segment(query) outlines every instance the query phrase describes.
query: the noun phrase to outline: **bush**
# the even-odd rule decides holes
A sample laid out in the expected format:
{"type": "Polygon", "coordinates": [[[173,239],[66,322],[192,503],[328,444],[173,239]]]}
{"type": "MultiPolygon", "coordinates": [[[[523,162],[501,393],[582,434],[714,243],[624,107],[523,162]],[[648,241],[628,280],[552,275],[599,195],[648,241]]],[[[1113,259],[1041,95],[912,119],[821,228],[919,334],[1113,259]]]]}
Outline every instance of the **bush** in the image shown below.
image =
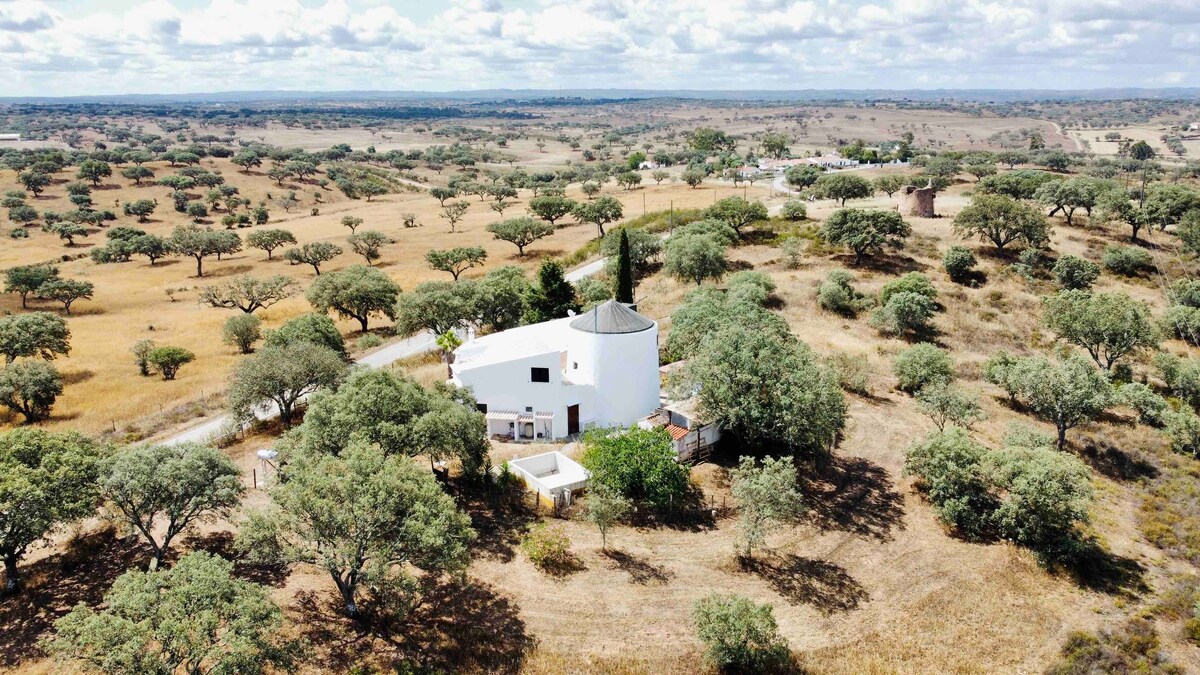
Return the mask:
{"type": "Polygon", "coordinates": [[[193,361],[196,357],[193,353],[180,347],[172,346],[164,346],[152,349],[146,356],[146,360],[161,373],[164,380],[174,380],[179,369],[184,365],[193,361]]]}
{"type": "Polygon", "coordinates": [[[943,266],[950,279],[957,283],[962,283],[971,277],[977,264],[977,260],[973,252],[968,248],[961,246],[954,246],[947,250],[943,257],[943,266]]]}
{"type": "Polygon", "coordinates": [[[829,358],[829,364],[837,376],[839,384],[843,389],[862,395],[870,395],[869,379],[872,372],[865,355],[853,355],[839,352],[829,358]]]}
{"type": "Polygon", "coordinates": [[[611,493],[660,509],[679,504],[689,486],[688,468],[679,463],[671,437],[662,429],[649,430],[632,427],[626,430],[612,429],[597,429],[586,432],[583,437],[584,452],[580,463],[591,473],[590,484],[607,489],[611,493]]]}
{"type": "Polygon", "coordinates": [[[236,347],[244,354],[248,354],[254,351],[254,343],[261,339],[261,322],[255,315],[243,313],[230,318],[224,323],[222,335],[225,343],[236,347]]]}
{"type": "Polygon", "coordinates": [[[383,339],[377,335],[372,333],[369,333],[362,336],[356,340],[355,345],[358,350],[365,350],[377,347],[383,344],[383,339]]]}
{"type": "Polygon", "coordinates": [[[1077,535],[1076,526],[1089,520],[1088,511],[1092,502],[1091,470],[1074,455],[1045,448],[1008,448],[989,452],[984,458],[983,468],[1000,499],[1000,505],[992,516],[999,535],[1043,554],[1053,555],[1061,551],[1069,550],[1077,535]]]}
{"type": "Polygon", "coordinates": [[[804,241],[798,237],[789,237],[783,241],[780,247],[784,257],[785,265],[788,269],[796,269],[800,267],[800,262],[804,249],[804,241]]]}
{"type": "Polygon", "coordinates": [[[712,665],[723,671],[755,673],[780,672],[786,670],[791,657],[785,641],[780,634],[770,605],[759,605],[744,597],[713,594],[698,601],[693,610],[693,617],[698,639],[706,645],[706,657],[712,665]]]}
{"type": "Polygon", "coordinates": [[[1069,635],[1061,651],[1061,658],[1046,671],[1048,675],[1089,675],[1093,673],[1143,673],[1157,675],[1171,675],[1185,673],[1184,669],[1171,663],[1165,654],[1161,651],[1159,638],[1153,624],[1145,618],[1130,618],[1127,623],[1113,630],[1102,631],[1098,634],[1082,632],[1074,632],[1069,635]]]}
{"type": "Polygon", "coordinates": [[[940,430],[944,430],[947,424],[951,424],[969,429],[974,423],[986,417],[977,399],[951,384],[943,382],[933,382],[921,388],[917,394],[918,408],[933,420],[940,430]]]}
{"type": "Polygon", "coordinates": [[[818,303],[821,308],[845,316],[852,317],[869,304],[864,296],[856,291],[850,283],[855,279],[849,271],[839,269],[831,271],[817,289],[818,303]]]}
{"type": "Polygon", "coordinates": [[[561,526],[539,523],[529,530],[520,545],[521,550],[536,567],[545,572],[558,573],[569,568],[575,559],[570,551],[570,540],[561,526]]]}
{"type": "Polygon", "coordinates": [[[1164,414],[1170,409],[1167,400],[1156,393],[1146,384],[1138,383],[1128,383],[1121,386],[1118,391],[1119,399],[1123,404],[1135,410],[1138,414],[1141,423],[1153,426],[1161,426],[1164,422],[1164,414]]]}
{"type": "Polygon", "coordinates": [[[931,281],[926,275],[918,272],[911,272],[885,284],[879,294],[879,304],[886,306],[893,296],[903,293],[910,293],[920,295],[926,298],[932,303],[936,303],[938,294],[931,281]]]}
{"type": "Polygon", "coordinates": [[[1193,407],[1200,405],[1200,360],[1191,358],[1183,359],[1165,352],[1161,352],[1154,357],[1153,362],[1163,380],[1166,384],[1171,394],[1183,400],[1193,407]]]}
{"type": "Polygon", "coordinates": [[[894,372],[899,381],[898,388],[909,393],[916,392],[933,383],[948,383],[954,379],[953,365],[948,352],[930,343],[920,343],[904,350],[897,355],[894,362],[894,372]]]}
{"type": "Polygon", "coordinates": [[[1200,345],[1200,308],[1183,305],[1174,305],[1167,309],[1161,321],[1163,330],[1176,337],[1194,345],[1200,345]]]}
{"type": "Polygon", "coordinates": [[[340,355],[345,355],[346,351],[344,339],[333,320],[325,314],[311,313],[299,316],[288,321],[277,330],[268,332],[265,345],[281,347],[299,342],[307,342],[331,349],[340,355]]]}
{"type": "Polygon", "coordinates": [[[990,530],[990,516],[999,503],[991,492],[980,465],[988,449],[971,439],[965,430],[955,427],[946,431],[933,434],[910,447],[906,453],[904,473],[918,478],[917,488],[924,493],[941,520],[947,525],[968,538],[983,538],[990,530]]]}
{"type": "Polygon", "coordinates": [[[887,303],[872,315],[870,324],[883,334],[915,336],[931,332],[933,327],[931,321],[935,311],[935,303],[924,295],[911,292],[902,292],[891,295],[887,303]]]}
{"type": "Polygon", "coordinates": [[[799,200],[788,200],[783,206],[781,210],[781,216],[786,219],[792,221],[799,221],[807,219],[807,211],[805,203],[799,200]]]}
{"type": "Polygon", "coordinates": [[[1052,272],[1057,282],[1065,289],[1090,289],[1093,283],[1099,276],[1101,272],[1100,266],[1090,261],[1071,255],[1064,255],[1058,259],[1053,268],[1052,272]]]}
{"type": "Polygon", "coordinates": [[[727,281],[727,293],[731,296],[731,300],[742,302],[750,302],[760,306],[765,305],[770,296],[776,289],[776,285],[769,275],[757,271],[747,270],[738,272],[730,276],[727,281]]]}
{"type": "Polygon", "coordinates": [[[1146,251],[1134,246],[1114,246],[1106,247],[1102,259],[1104,267],[1115,273],[1125,276],[1136,276],[1149,269],[1153,264],[1152,256],[1146,251]]]}
{"type": "Polygon", "coordinates": [[[1185,409],[1177,412],[1169,411],[1164,414],[1164,432],[1174,452],[1195,457],[1200,453],[1200,417],[1190,409],[1185,409]]]}

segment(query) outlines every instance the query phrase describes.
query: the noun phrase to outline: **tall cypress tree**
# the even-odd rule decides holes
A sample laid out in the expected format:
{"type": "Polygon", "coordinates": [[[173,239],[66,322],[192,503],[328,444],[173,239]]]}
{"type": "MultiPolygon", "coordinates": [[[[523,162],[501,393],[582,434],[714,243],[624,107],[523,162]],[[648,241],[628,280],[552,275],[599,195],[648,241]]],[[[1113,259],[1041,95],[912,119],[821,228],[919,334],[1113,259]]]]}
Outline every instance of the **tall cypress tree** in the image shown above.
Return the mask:
{"type": "Polygon", "coordinates": [[[622,228],[620,232],[618,263],[615,298],[618,302],[630,304],[634,303],[634,282],[630,246],[626,229],[622,228]]]}

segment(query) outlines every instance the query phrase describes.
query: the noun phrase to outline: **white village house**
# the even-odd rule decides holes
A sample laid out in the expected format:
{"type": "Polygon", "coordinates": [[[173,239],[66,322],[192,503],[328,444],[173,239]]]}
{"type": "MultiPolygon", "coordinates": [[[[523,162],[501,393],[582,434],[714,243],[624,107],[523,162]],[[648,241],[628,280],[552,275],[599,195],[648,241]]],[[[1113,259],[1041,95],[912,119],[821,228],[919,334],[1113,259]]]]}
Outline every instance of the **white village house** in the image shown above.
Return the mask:
{"type": "Polygon", "coordinates": [[[471,388],[486,419],[490,436],[510,436],[515,440],[560,439],[593,427],[630,426],[656,411],[660,404],[660,382],[658,366],[658,323],[611,299],[580,315],[520,327],[469,340],[456,350],[451,368],[453,385],[471,388]]]}

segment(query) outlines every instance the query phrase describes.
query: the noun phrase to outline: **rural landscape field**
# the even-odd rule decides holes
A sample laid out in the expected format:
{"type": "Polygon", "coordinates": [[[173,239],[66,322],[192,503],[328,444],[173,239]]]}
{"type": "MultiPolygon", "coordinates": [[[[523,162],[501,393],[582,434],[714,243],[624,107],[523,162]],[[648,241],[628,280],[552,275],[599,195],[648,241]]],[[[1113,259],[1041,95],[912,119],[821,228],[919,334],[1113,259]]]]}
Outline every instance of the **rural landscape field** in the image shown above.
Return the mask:
{"type": "Polygon", "coordinates": [[[20,55],[0,70],[0,221],[0,673],[1055,673],[1200,673],[1200,162],[1200,84],[1186,50],[1200,39],[1192,9],[1151,1],[1146,9],[994,2],[939,13],[914,3],[737,3],[720,8],[629,3],[454,2],[439,10],[396,3],[0,3],[0,52],[20,55]],[[661,83],[634,75],[627,61],[662,68],[661,83]],[[982,36],[998,46],[958,60],[982,36]]]}

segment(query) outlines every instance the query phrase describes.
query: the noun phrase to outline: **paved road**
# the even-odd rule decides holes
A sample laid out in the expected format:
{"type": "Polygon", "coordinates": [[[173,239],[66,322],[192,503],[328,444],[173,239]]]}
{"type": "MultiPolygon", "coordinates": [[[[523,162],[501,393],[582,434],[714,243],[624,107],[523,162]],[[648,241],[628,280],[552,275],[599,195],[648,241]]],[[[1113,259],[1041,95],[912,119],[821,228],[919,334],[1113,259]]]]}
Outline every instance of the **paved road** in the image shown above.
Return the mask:
{"type": "MultiPolygon", "coordinates": [[[[396,361],[418,354],[430,351],[436,348],[436,340],[434,334],[427,332],[422,332],[410,337],[389,344],[355,361],[356,365],[374,368],[384,367],[396,361]]],[[[233,421],[230,415],[220,415],[157,442],[168,445],[189,442],[205,443],[227,430],[233,421]]],[[[564,275],[569,281],[576,282],[603,270],[605,260],[603,258],[570,271],[564,275]]],[[[257,418],[261,420],[271,419],[278,415],[278,410],[274,404],[265,403],[254,411],[257,418]]]]}

